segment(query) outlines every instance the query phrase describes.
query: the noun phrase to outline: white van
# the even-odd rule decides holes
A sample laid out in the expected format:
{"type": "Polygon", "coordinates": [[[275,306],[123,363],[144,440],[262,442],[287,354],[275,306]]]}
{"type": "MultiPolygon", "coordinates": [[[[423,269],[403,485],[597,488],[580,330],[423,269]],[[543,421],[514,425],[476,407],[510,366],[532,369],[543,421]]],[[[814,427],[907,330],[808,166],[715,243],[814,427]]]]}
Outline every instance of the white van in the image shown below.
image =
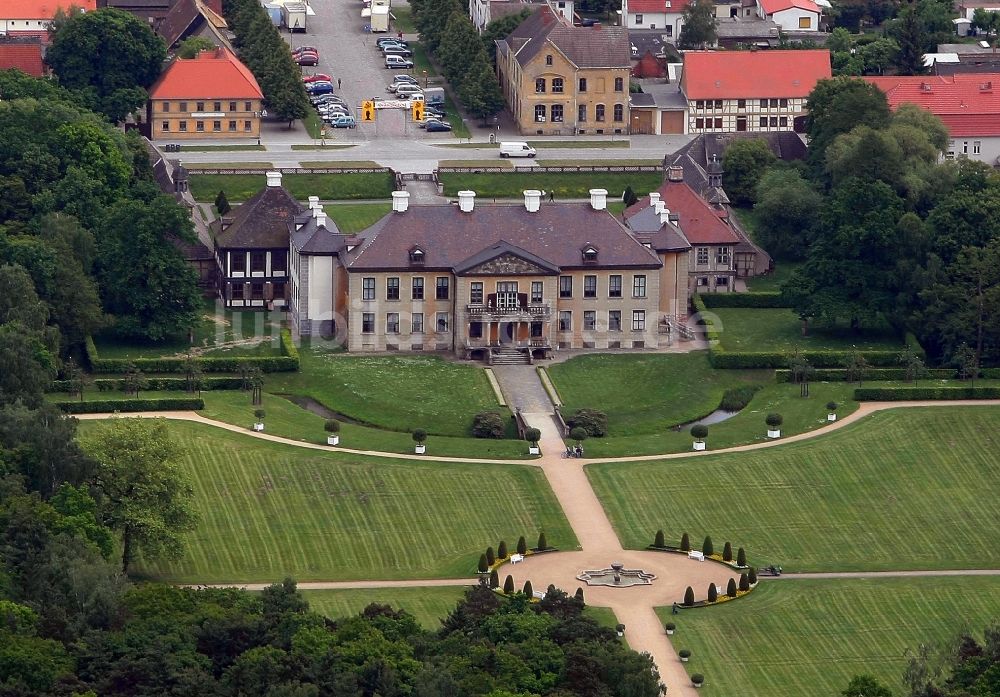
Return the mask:
{"type": "Polygon", "coordinates": [[[519,157],[535,158],[536,154],[536,150],[528,145],[526,142],[500,142],[500,158],[519,157]]]}
{"type": "Polygon", "coordinates": [[[422,89],[418,85],[406,84],[400,84],[396,89],[395,92],[398,96],[403,97],[413,94],[422,92],[422,89]]]}

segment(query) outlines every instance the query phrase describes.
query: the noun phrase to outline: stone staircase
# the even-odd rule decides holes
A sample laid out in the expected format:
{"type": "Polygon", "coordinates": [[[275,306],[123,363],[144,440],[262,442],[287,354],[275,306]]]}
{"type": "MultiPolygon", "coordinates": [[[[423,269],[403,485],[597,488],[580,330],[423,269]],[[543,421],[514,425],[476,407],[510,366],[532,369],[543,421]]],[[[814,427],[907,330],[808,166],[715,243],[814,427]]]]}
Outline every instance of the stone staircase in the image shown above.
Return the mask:
{"type": "Polygon", "coordinates": [[[511,347],[496,347],[492,349],[490,365],[527,365],[531,364],[530,356],[527,352],[511,347]]]}

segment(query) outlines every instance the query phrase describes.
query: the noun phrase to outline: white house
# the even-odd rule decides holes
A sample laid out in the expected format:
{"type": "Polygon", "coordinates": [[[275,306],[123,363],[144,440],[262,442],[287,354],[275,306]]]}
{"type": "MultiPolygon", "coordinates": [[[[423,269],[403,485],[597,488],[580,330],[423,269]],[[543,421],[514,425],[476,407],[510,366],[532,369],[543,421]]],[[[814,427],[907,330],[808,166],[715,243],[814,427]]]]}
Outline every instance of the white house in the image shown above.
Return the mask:
{"type": "Polygon", "coordinates": [[[818,4],[812,0],[756,0],[758,16],[762,19],[769,19],[775,22],[783,31],[819,31],[821,15],[821,10],[818,4]]]}
{"type": "Polygon", "coordinates": [[[85,12],[95,10],[97,6],[97,0],[39,0],[5,0],[0,2],[0,35],[22,36],[31,35],[47,38],[49,25],[58,10],[67,11],[72,7],[85,12]]]}
{"type": "Polygon", "coordinates": [[[623,0],[622,10],[625,26],[629,29],[644,29],[661,30],[667,40],[675,41],[679,36],[683,21],[682,14],[690,0],[623,0]]]}
{"type": "Polygon", "coordinates": [[[563,16],[572,24],[575,9],[573,0],[470,0],[469,5],[472,22],[479,32],[483,31],[490,22],[512,14],[517,14],[526,9],[532,11],[547,4],[556,16],[563,16]]]}

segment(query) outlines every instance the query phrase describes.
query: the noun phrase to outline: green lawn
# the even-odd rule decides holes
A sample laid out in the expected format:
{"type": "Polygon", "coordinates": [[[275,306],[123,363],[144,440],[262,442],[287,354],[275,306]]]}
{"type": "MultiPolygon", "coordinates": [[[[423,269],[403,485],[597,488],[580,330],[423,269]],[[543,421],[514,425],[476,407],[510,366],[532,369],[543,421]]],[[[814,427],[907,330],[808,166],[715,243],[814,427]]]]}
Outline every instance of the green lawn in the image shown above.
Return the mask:
{"type": "MultiPolygon", "coordinates": [[[[230,168],[234,167],[234,163],[210,162],[204,163],[185,163],[184,167],[191,171],[210,169],[230,168]]],[[[268,170],[274,167],[273,162],[256,161],[252,162],[239,162],[238,167],[242,169],[255,169],[268,170]]]]}
{"type": "Polygon", "coordinates": [[[775,697],[838,697],[854,674],[871,673],[899,695],[904,694],[901,679],[908,653],[924,643],[943,650],[962,631],[981,637],[984,626],[1000,612],[1000,577],[907,578],[868,580],[766,581],[748,597],[732,603],[670,615],[670,607],[657,609],[662,620],[678,624],[672,642],[675,649],[688,648],[693,654],[687,666],[688,674],[703,673],[706,682],[701,691],[706,697],[727,697],[740,694],[775,697]]]}
{"type": "Polygon", "coordinates": [[[396,609],[404,610],[415,617],[422,627],[428,630],[440,629],[442,619],[448,616],[465,594],[465,587],[450,587],[396,588],[328,590],[302,590],[301,592],[313,610],[333,619],[342,618],[359,614],[364,608],[373,603],[389,605],[396,609]]]}
{"type": "MultiPolygon", "coordinates": [[[[305,201],[311,195],[319,196],[321,200],[341,200],[389,198],[394,184],[392,174],[388,172],[367,172],[363,173],[311,174],[288,174],[283,177],[282,184],[296,200],[305,201]]],[[[197,201],[212,201],[220,190],[225,191],[228,200],[232,203],[245,201],[265,187],[265,176],[263,172],[259,174],[221,175],[192,173],[190,177],[190,190],[197,201]]]]}
{"type": "MultiPolygon", "coordinates": [[[[182,465],[192,479],[195,493],[193,504],[202,518],[198,528],[188,536],[189,550],[181,560],[137,564],[137,573],[170,582],[272,582],[289,575],[301,581],[462,577],[473,573],[482,549],[503,539],[513,543],[520,535],[533,536],[544,529],[550,543],[564,549],[576,548],[576,540],[540,470],[532,467],[402,461],[310,451],[267,442],[193,423],[171,422],[170,431],[184,447],[182,465]]],[[[81,429],[95,428],[95,424],[84,422],[81,429]]]]}
{"type": "Polygon", "coordinates": [[[410,73],[420,81],[425,77],[433,77],[438,75],[437,71],[431,62],[425,49],[421,43],[411,41],[408,46],[412,52],[411,60],[414,62],[414,68],[410,73]]]}
{"type": "Polygon", "coordinates": [[[392,10],[393,22],[392,29],[396,32],[402,32],[405,34],[417,33],[417,30],[413,21],[411,9],[407,6],[397,6],[392,10]]]}
{"type": "Polygon", "coordinates": [[[827,435],[770,449],[659,462],[591,465],[586,471],[626,548],[644,548],[659,528],[677,540],[685,530],[696,540],[709,533],[719,546],[725,539],[746,548],[752,564],[776,563],[791,571],[998,568],[1000,552],[995,540],[1000,511],[1000,483],[995,459],[1000,445],[1000,407],[971,406],[963,407],[906,408],[877,413],[827,435]]]}
{"type": "Polygon", "coordinates": [[[263,151],[267,149],[262,145],[244,144],[235,144],[233,145],[180,145],[181,151],[197,152],[218,151],[263,151]]]}
{"type": "MultiPolygon", "coordinates": [[[[609,148],[630,148],[630,142],[627,136],[619,136],[617,140],[585,140],[581,139],[563,140],[539,140],[527,141],[529,145],[537,149],[542,148],[562,148],[566,149],[571,148],[575,149],[584,148],[602,149],[609,148]]],[[[603,161],[592,161],[587,164],[604,164],[603,161]]],[[[659,183],[663,183],[661,174],[659,183]]],[[[610,136],[611,139],[616,136],[610,136]]]]}
{"type": "Polygon", "coordinates": [[[801,335],[802,322],[792,309],[781,309],[715,308],[711,310],[721,321],[720,336],[723,348],[732,351],[771,351],[818,350],[848,350],[855,347],[861,350],[870,349],[903,350],[903,338],[893,331],[872,329],[855,332],[846,327],[811,326],[807,337],[801,335]]]}
{"type": "Polygon", "coordinates": [[[749,290],[756,292],[779,292],[781,284],[788,280],[791,276],[802,264],[798,262],[775,262],[775,268],[771,273],[766,275],[747,279],[748,286],[749,290]]]}
{"type": "Polygon", "coordinates": [[[467,189],[476,191],[479,196],[520,199],[524,189],[538,189],[554,192],[557,198],[588,198],[590,188],[603,188],[608,190],[610,199],[619,198],[628,184],[636,191],[654,191],[662,182],[662,175],[658,173],[619,173],[588,172],[584,173],[520,173],[440,174],[440,180],[444,185],[444,194],[451,196],[456,195],[458,190],[467,189]]]}
{"type": "Polygon", "coordinates": [[[471,133],[466,123],[462,117],[450,95],[446,91],[444,104],[445,112],[445,117],[447,121],[452,127],[452,134],[455,138],[464,139],[471,138],[471,133]]]}
{"type": "Polygon", "coordinates": [[[343,204],[326,206],[323,211],[334,221],[342,232],[351,233],[360,231],[370,226],[387,214],[391,209],[391,203],[343,204]]]}

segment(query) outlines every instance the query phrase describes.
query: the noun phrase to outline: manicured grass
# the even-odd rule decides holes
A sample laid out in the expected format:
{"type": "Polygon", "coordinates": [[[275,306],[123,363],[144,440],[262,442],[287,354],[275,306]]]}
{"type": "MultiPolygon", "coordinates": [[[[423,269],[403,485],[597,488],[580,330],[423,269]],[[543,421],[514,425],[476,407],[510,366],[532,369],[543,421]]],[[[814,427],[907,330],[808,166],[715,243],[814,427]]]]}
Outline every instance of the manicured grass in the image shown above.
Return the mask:
{"type": "MultiPolygon", "coordinates": [[[[313,194],[324,200],[389,198],[393,187],[393,174],[386,172],[322,174],[289,174],[284,176],[282,184],[296,199],[304,201],[313,194]]],[[[190,175],[190,190],[197,201],[213,201],[219,190],[224,190],[230,203],[245,201],[265,187],[265,175],[261,174],[224,175],[194,174],[190,175]]]]}
{"type": "Polygon", "coordinates": [[[391,210],[391,203],[375,203],[373,204],[347,204],[326,206],[324,210],[329,218],[333,220],[341,231],[347,233],[357,232],[370,226],[380,219],[391,210]]]}
{"type": "Polygon", "coordinates": [[[825,436],[769,449],[652,463],[620,463],[588,466],[587,473],[626,548],[644,548],[659,528],[676,540],[686,530],[699,542],[707,533],[719,544],[727,539],[746,548],[752,565],[780,564],[788,571],[998,568],[1000,551],[995,543],[996,521],[1000,519],[1000,482],[995,465],[999,442],[1000,407],[973,405],[960,407],[906,408],[877,413],[825,436]]]}
{"type": "Polygon", "coordinates": [[[606,188],[611,198],[619,198],[626,187],[631,185],[634,191],[653,191],[662,183],[662,175],[658,173],[607,173],[597,172],[575,173],[520,173],[444,174],[440,175],[445,195],[455,195],[458,190],[467,189],[474,190],[481,196],[504,198],[520,198],[524,189],[541,189],[554,192],[557,198],[587,198],[591,188],[606,188]]]}
{"type": "Polygon", "coordinates": [[[597,622],[601,626],[613,629],[618,625],[618,620],[614,612],[611,608],[606,607],[588,606],[584,607],[584,615],[589,617],[597,622]]]}
{"type": "Polygon", "coordinates": [[[789,697],[839,695],[854,674],[872,674],[896,693],[901,695],[901,677],[907,662],[907,653],[924,643],[944,650],[963,631],[981,638],[983,628],[1000,610],[1000,577],[957,577],[951,578],[842,579],[838,580],[764,581],[749,597],[715,607],[689,611],[673,616],[669,607],[657,609],[662,622],[676,622],[677,630],[671,639],[675,649],[687,648],[693,652],[686,670],[706,676],[701,692],[707,697],[727,697],[738,694],[789,697]]]}
{"type": "MultiPolygon", "coordinates": [[[[374,161],[369,160],[355,161],[321,161],[300,161],[300,166],[304,168],[346,169],[381,169],[381,165],[374,161]]],[[[338,148],[353,147],[355,146],[334,146],[338,148]]]]}
{"type": "Polygon", "coordinates": [[[254,161],[256,162],[224,163],[185,163],[184,167],[191,171],[210,169],[222,169],[235,167],[249,169],[260,169],[265,170],[273,168],[273,163],[260,161],[254,161]]]}
{"type": "MultiPolygon", "coordinates": [[[[192,479],[195,494],[193,504],[200,516],[199,527],[187,537],[188,551],[181,560],[138,564],[136,572],[170,582],[272,582],[290,575],[300,581],[461,577],[473,574],[479,555],[487,545],[544,530],[551,544],[573,550],[577,542],[540,470],[531,467],[402,461],[311,451],[263,441],[197,424],[171,421],[170,432],[184,447],[182,465],[192,479]]],[[[83,430],[97,426],[84,422],[83,430]]]]}
{"type": "Polygon", "coordinates": [[[860,350],[870,349],[903,350],[903,338],[889,329],[867,329],[856,332],[845,326],[812,325],[806,337],[801,334],[802,323],[794,311],[789,309],[768,309],[718,308],[711,311],[721,320],[720,334],[723,348],[733,351],[771,351],[818,350],[850,350],[853,346],[860,350]]]}
{"type": "Polygon", "coordinates": [[[449,615],[464,595],[465,587],[427,587],[425,588],[395,588],[328,590],[307,590],[301,591],[312,609],[332,619],[342,618],[359,614],[364,608],[373,603],[389,605],[396,609],[404,610],[415,617],[422,627],[431,631],[440,629],[442,620],[449,615]]]}
{"type": "Polygon", "coordinates": [[[749,290],[756,292],[779,292],[781,284],[788,280],[796,269],[800,268],[802,264],[799,262],[775,262],[775,268],[771,273],[763,276],[754,277],[747,280],[749,290]]]}
{"type": "Polygon", "coordinates": [[[181,145],[181,151],[199,152],[216,151],[265,151],[266,147],[259,145],[248,144],[240,145],[215,145],[211,146],[205,145],[181,145]]]}
{"type": "Polygon", "coordinates": [[[622,214],[627,207],[624,202],[620,200],[609,201],[607,204],[607,209],[610,214],[619,219],[621,219],[622,214]]]}
{"type": "MultiPolygon", "coordinates": [[[[574,149],[583,148],[593,148],[597,149],[614,148],[630,148],[630,142],[627,136],[615,136],[618,140],[607,139],[609,140],[585,140],[581,139],[565,140],[533,140],[527,141],[529,145],[537,149],[562,148],[570,148],[574,149]]],[[[596,162],[592,164],[600,164],[600,162],[596,162]]]]}
{"type": "Polygon", "coordinates": [[[408,46],[412,52],[411,60],[413,61],[414,67],[411,74],[419,80],[423,80],[426,72],[426,77],[433,77],[439,74],[431,62],[426,51],[421,43],[410,41],[408,46]]]}
{"type": "Polygon", "coordinates": [[[538,165],[548,167],[573,166],[661,166],[663,162],[659,160],[639,159],[574,159],[570,160],[554,159],[549,160],[548,159],[538,161],[538,165]]]}

